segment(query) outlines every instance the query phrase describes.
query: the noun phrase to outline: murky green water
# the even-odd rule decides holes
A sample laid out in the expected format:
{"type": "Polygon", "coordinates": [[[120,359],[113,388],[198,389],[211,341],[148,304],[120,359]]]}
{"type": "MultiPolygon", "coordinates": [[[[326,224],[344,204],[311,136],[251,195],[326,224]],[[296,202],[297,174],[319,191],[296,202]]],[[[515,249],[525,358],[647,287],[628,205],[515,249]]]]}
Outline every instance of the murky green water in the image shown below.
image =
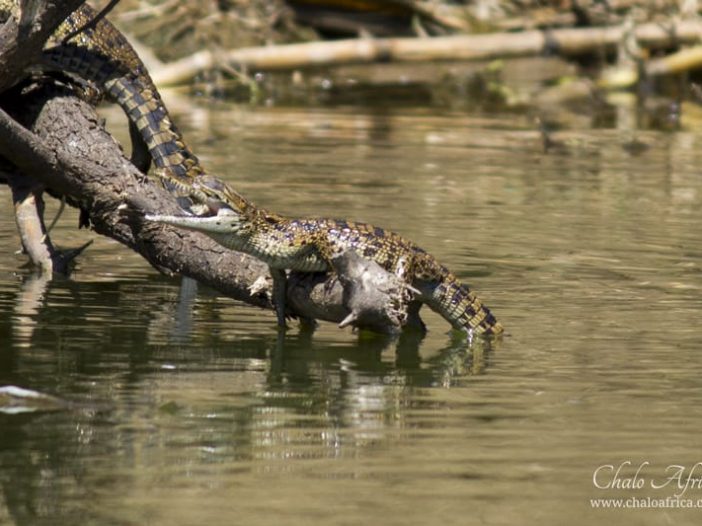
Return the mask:
{"type": "MultiPolygon", "coordinates": [[[[467,349],[449,340],[443,320],[427,315],[431,333],[422,341],[362,340],[327,323],[311,337],[294,330],[279,340],[272,313],[250,308],[201,289],[195,299],[182,301],[179,281],[160,276],[126,248],[75,228],[75,213],[64,215],[54,239],[71,246],[96,238],[72,279],[40,283],[22,269],[7,189],[0,188],[0,344],[0,382],[37,390],[71,402],[68,408],[54,412],[0,416],[0,524],[491,524],[694,523],[699,509],[594,510],[591,497],[666,497],[680,492],[674,481],[659,490],[669,465],[693,466],[702,459],[702,335],[699,327],[702,280],[702,132],[693,125],[674,132],[591,129],[583,116],[558,136],[569,149],[544,155],[531,118],[512,115],[489,117],[408,110],[234,108],[224,105],[177,115],[203,161],[260,204],[285,213],[344,216],[392,228],[419,242],[475,287],[509,331],[501,342],[467,349]],[[628,462],[620,476],[631,478],[640,464],[644,488],[598,489],[592,482],[597,467],[628,462]],[[649,147],[633,156],[628,145],[634,138],[649,147]]],[[[683,497],[701,500],[702,489],[689,487],[683,497]]],[[[605,467],[598,486],[614,479],[605,467]]]]}

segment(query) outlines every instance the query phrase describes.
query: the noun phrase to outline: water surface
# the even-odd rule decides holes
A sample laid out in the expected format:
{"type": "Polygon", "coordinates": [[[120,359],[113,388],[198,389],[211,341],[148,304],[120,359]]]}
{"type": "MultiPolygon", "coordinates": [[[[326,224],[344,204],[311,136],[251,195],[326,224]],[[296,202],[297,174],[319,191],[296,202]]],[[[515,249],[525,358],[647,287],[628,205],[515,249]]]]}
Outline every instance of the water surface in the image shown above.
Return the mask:
{"type": "MultiPolygon", "coordinates": [[[[702,194],[700,132],[692,126],[668,132],[592,127],[582,114],[555,136],[563,145],[545,155],[531,117],[516,115],[489,116],[419,109],[253,108],[201,104],[176,118],[205,164],[257,203],[286,214],[342,216],[396,230],[419,243],[472,285],[508,330],[501,342],[468,346],[452,340],[442,319],[427,313],[430,331],[424,340],[368,338],[325,324],[311,336],[295,328],[279,338],[272,313],[245,306],[202,288],[189,300],[178,280],[162,277],[128,249],[77,228],[76,213],[64,214],[54,240],[68,247],[95,238],[72,278],[43,283],[22,267],[7,189],[0,187],[5,212],[0,218],[0,382],[37,390],[70,402],[66,410],[0,416],[0,524],[449,524],[594,523],[685,524],[699,517],[696,509],[592,510],[591,497],[672,496],[677,488],[652,489],[648,482],[662,479],[670,463],[692,467],[700,458],[702,379],[699,315],[702,304],[702,194]],[[645,489],[606,490],[593,486],[593,473],[600,465],[631,461],[628,476],[645,461],[645,489]]],[[[702,498],[702,489],[688,489],[685,497],[702,498]]],[[[117,110],[106,110],[117,123],[117,110]]]]}

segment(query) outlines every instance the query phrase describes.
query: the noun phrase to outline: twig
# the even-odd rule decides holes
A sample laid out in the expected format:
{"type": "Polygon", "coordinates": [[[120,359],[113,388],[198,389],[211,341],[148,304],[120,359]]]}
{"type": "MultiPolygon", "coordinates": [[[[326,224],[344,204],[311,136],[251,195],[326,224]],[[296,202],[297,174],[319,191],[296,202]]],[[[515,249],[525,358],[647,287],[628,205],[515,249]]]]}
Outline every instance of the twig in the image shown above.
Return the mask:
{"type": "Polygon", "coordinates": [[[49,234],[53,229],[57,223],[60,217],[65,209],[66,202],[65,198],[61,198],[59,208],[50,224],[46,229],[46,233],[45,236],[49,234]]]}

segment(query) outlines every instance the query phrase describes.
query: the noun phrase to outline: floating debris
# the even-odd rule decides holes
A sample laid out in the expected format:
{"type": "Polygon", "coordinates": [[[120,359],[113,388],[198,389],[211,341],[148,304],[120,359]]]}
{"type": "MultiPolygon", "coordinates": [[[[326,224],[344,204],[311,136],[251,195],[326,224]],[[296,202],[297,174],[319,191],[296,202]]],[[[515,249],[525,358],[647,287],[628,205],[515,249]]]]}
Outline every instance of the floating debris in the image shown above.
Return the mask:
{"type": "Polygon", "coordinates": [[[0,413],[11,414],[16,414],[37,412],[44,411],[58,411],[66,408],[68,403],[58,398],[35,391],[15,386],[9,385],[7,386],[0,386],[0,413]]]}

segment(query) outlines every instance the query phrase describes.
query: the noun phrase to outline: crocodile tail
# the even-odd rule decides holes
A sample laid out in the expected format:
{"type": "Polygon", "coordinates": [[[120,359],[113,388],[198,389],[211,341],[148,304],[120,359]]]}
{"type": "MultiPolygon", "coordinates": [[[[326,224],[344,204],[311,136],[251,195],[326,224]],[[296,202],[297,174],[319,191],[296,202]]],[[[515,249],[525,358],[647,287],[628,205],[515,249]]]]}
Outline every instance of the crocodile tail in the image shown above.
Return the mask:
{"type": "Polygon", "coordinates": [[[156,166],[168,173],[169,177],[188,186],[193,183],[194,178],[203,175],[204,171],[198,159],[185,143],[179,131],[172,122],[162,101],[156,90],[149,87],[143,87],[141,82],[137,79],[121,76],[104,82],[105,88],[110,95],[122,108],[130,119],[136,126],[147,147],[156,166]]]}
{"type": "Polygon", "coordinates": [[[505,330],[490,311],[472,291],[465,285],[461,283],[452,275],[448,274],[438,283],[434,286],[428,302],[429,306],[447,320],[455,329],[477,334],[488,335],[498,335],[505,330]]]}
{"type": "Polygon", "coordinates": [[[61,25],[52,39],[54,46],[47,49],[44,54],[44,62],[50,67],[71,73],[96,85],[119,105],[138,129],[156,166],[167,172],[171,178],[186,185],[192,184],[194,178],[205,173],[199,161],[185,143],[180,132],[171,120],[164,104],[144,65],[125,37],[106,19],[100,20],[95,28],[89,28],[66,43],[62,39],[91,20],[96,14],[89,6],[83,5],[61,25]]]}

